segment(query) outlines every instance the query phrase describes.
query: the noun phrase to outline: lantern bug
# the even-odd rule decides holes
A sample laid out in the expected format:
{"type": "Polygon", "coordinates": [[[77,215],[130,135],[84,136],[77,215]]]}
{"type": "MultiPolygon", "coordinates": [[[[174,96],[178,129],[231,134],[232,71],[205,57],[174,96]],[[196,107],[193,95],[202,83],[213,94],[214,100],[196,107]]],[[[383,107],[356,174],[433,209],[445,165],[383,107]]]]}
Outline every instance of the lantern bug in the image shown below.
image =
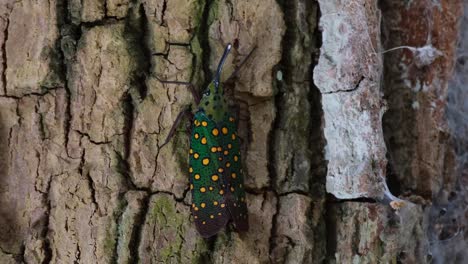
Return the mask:
{"type": "MultiPolygon", "coordinates": [[[[225,90],[220,81],[221,73],[224,63],[233,45],[228,44],[220,60],[213,80],[205,90],[200,98],[190,83],[172,81],[158,80],[163,83],[181,84],[188,85],[198,107],[193,114],[188,110],[181,112],[177,117],[165,141],[160,148],[167,144],[174,134],[182,118],[187,115],[191,121],[189,160],[190,189],[192,196],[191,212],[197,229],[201,236],[207,238],[216,234],[232,220],[234,226],[237,231],[247,231],[249,227],[248,222],[248,215],[241,162],[240,143],[237,133],[237,123],[235,118],[231,113],[225,97],[225,90]]],[[[249,58],[255,48],[247,56],[242,64],[249,58]]],[[[228,80],[236,74],[239,67],[228,80]]]]}

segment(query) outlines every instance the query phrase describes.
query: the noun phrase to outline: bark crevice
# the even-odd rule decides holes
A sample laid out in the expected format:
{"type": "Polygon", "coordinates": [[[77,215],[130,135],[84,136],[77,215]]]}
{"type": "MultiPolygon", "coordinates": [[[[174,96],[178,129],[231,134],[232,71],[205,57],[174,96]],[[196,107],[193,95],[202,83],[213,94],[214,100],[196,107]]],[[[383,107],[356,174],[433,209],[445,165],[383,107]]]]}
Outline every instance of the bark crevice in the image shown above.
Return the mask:
{"type": "Polygon", "coordinates": [[[4,38],[2,47],[3,63],[3,68],[2,77],[4,96],[8,95],[7,86],[7,82],[6,73],[8,65],[6,49],[6,47],[8,39],[8,30],[10,21],[9,14],[7,14],[6,17],[6,23],[4,33],[4,38]]]}

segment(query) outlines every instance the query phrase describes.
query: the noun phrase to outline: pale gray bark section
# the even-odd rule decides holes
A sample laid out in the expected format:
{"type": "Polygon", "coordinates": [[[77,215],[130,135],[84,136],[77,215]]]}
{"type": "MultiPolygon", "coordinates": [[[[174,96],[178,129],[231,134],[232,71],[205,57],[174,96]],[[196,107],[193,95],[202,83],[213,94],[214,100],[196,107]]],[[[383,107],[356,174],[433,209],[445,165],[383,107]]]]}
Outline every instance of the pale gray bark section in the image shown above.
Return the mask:
{"type": "Polygon", "coordinates": [[[322,93],[322,102],[324,114],[324,133],[326,141],[325,157],[328,162],[327,183],[327,191],[339,198],[347,199],[365,197],[382,198],[385,192],[386,150],[383,138],[381,119],[385,109],[380,88],[380,83],[383,65],[381,54],[376,52],[380,50],[380,13],[375,0],[330,1],[319,1],[322,14],[320,21],[320,26],[322,30],[322,44],[319,62],[314,71],[314,81],[322,93]]]}

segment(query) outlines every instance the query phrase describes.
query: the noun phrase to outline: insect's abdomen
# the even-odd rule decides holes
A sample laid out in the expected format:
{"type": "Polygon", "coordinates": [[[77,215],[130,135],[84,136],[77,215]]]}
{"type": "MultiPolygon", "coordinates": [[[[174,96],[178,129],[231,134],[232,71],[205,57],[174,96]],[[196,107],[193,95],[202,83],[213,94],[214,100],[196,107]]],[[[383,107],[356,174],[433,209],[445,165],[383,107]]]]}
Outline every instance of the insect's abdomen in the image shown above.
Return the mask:
{"type": "Polygon", "coordinates": [[[211,120],[202,112],[195,113],[190,145],[189,169],[190,175],[190,186],[192,194],[192,204],[191,209],[197,229],[203,237],[209,237],[219,232],[227,223],[230,218],[229,210],[227,209],[228,205],[224,197],[226,185],[223,180],[222,158],[220,160],[220,155],[222,147],[220,141],[220,132],[215,123],[211,120]]]}

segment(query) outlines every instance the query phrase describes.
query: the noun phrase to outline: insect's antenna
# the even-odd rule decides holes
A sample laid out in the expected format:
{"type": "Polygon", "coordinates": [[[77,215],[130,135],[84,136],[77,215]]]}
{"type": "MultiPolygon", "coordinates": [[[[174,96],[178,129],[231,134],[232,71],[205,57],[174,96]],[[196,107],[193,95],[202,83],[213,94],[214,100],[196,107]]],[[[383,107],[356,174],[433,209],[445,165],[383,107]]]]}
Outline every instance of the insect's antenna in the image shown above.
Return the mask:
{"type": "Polygon", "coordinates": [[[219,81],[223,65],[232,47],[233,46],[229,43],[226,47],[219,63],[218,66],[214,81],[216,87],[218,87],[219,83],[219,81]]]}

